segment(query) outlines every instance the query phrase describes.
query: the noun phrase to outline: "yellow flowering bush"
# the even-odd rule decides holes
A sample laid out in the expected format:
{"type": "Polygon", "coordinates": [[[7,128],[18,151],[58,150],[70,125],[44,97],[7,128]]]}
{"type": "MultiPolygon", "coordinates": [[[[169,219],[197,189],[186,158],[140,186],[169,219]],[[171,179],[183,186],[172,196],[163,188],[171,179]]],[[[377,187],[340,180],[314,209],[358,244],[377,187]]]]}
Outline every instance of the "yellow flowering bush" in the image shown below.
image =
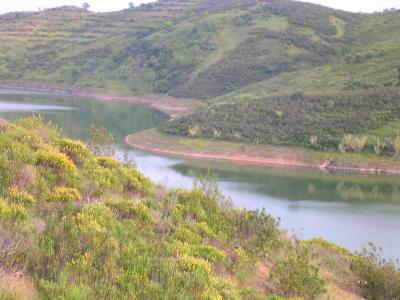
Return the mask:
{"type": "Polygon", "coordinates": [[[12,204],[7,203],[4,199],[0,198],[0,219],[11,220],[17,220],[24,219],[27,215],[27,211],[25,207],[19,204],[11,203],[12,204]]]}
{"type": "Polygon", "coordinates": [[[208,262],[217,262],[224,263],[227,257],[225,252],[214,247],[209,245],[192,245],[186,242],[175,241],[173,244],[173,248],[174,252],[178,255],[187,255],[206,260],[208,262]]]}
{"type": "Polygon", "coordinates": [[[13,187],[9,189],[7,197],[9,201],[15,204],[19,204],[25,207],[28,207],[33,205],[36,201],[34,197],[28,193],[19,191],[17,187],[13,187]]]}
{"type": "Polygon", "coordinates": [[[112,169],[116,169],[120,167],[121,165],[117,160],[111,157],[96,157],[97,163],[101,166],[105,168],[112,169]]]}
{"type": "Polygon", "coordinates": [[[210,278],[212,275],[212,267],[210,263],[206,260],[185,254],[182,255],[178,257],[179,261],[178,262],[179,268],[183,271],[185,271],[193,274],[194,273],[200,274],[206,278],[210,278]]]}
{"type": "Polygon", "coordinates": [[[102,204],[95,204],[86,206],[77,214],[76,218],[78,227],[81,234],[90,244],[93,248],[100,247],[105,247],[104,241],[108,239],[110,233],[109,233],[107,228],[111,226],[115,223],[115,219],[112,214],[111,210],[102,204]]]}
{"type": "Polygon", "coordinates": [[[215,234],[208,224],[205,222],[199,222],[195,224],[194,227],[197,233],[201,235],[202,237],[213,238],[215,237],[215,234]]]}
{"type": "Polygon", "coordinates": [[[52,202],[69,202],[80,201],[82,197],[81,196],[80,192],[76,189],[72,188],[60,187],[56,187],[53,193],[50,197],[49,201],[52,202]]]}
{"type": "Polygon", "coordinates": [[[80,141],[76,141],[65,138],[60,138],[62,139],[57,139],[54,144],[59,148],[60,152],[66,154],[70,159],[76,163],[82,163],[89,153],[89,151],[86,146],[80,141]]]}
{"type": "Polygon", "coordinates": [[[7,136],[15,142],[19,142],[21,144],[27,145],[32,149],[37,149],[41,146],[43,145],[43,144],[39,136],[35,134],[32,134],[32,129],[28,128],[28,129],[20,127],[21,126],[12,126],[12,130],[11,130],[7,132],[7,136]]]}
{"type": "Polygon", "coordinates": [[[86,252],[82,255],[68,263],[69,266],[75,269],[78,273],[83,274],[88,271],[86,270],[91,267],[95,262],[94,254],[88,251],[89,252],[86,252]]]}
{"type": "Polygon", "coordinates": [[[225,252],[214,247],[209,245],[194,245],[196,246],[192,246],[192,248],[190,252],[193,256],[199,257],[208,261],[216,262],[225,263],[227,257],[225,252]]]}
{"type": "Polygon", "coordinates": [[[139,220],[141,224],[150,225],[154,225],[155,221],[149,210],[145,205],[141,204],[137,204],[131,201],[107,201],[106,206],[110,208],[117,216],[118,218],[123,219],[135,219],[139,220]]]}
{"type": "Polygon", "coordinates": [[[76,176],[77,170],[76,166],[74,164],[66,155],[55,150],[49,149],[45,150],[41,149],[36,152],[37,160],[37,164],[51,169],[55,171],[60,175],[66,176],[71,178],[76,176]]]}
{"type": "Polygon", "coordinates": [[[247,254],[243,248],[239,247],[238,247],[234,249],[235,254],[239,257],[242,262],[249,262],[250,259],[249,258],[247,254]]]}

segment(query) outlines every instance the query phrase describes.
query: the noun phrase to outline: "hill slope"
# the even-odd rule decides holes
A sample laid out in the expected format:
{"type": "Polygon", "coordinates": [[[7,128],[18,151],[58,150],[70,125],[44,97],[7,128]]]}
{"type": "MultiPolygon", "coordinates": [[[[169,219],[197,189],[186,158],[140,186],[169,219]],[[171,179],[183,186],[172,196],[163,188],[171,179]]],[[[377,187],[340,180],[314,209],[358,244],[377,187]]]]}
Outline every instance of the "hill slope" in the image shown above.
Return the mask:
{"type": "Polygon", "coordinates": [[[373,299],[398,299],[400,274],[392,263],[376,261],[364,255],[354,255],[344,249],[321,239],[302,241],[290,240],[279,229],[277,221],[264,212],[233,209],[212,183],[203,181],[193,190],[168,190],[160,186],[156,186],[136,169],[118,162],[112,158],[95,156],[86,145],[61,135],[55,128],[43,125],[38,118],[32,117],[13,124],[0,122],[0,299],[158,299],[162,296],[166,299],[245,299],[258,300],[295,298],[313,299],[326,293],[326,299],[359,299],[363,296],[373,299]],[[372,285],[363,284],[371,279],[372,285]]]}
{"type": "Polygon", "coordinates": [[[182,1],[167,0],[116,13],[96,14],[75,7],[66,7],[33,13],[14,13],[0,16],[0,78],[8,80],[42,81],[64,85],[106,89],[128,93],[165,92],[178,96],[201,98],[217,96],[255,82],[274,77],[282,73],[306,69],[331,62],[352,41],[360,16],[319,6],[286,0],[282,1],[241,0],[227,1],[202,0],[182,1]]]}

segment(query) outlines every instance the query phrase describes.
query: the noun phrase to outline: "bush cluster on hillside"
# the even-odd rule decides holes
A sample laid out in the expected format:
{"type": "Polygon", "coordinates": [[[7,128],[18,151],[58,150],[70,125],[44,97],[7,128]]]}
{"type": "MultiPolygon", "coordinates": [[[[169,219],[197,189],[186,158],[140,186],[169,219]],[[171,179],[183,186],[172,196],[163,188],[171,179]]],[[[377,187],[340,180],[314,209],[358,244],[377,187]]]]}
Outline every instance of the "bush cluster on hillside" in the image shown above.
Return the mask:
{"type": "Polygon", "coordinates": [[[398,137],[395,132],[385,137],[363,137],[371,135],[374,130],[378,130],[397,121],[400,116],[400,96],[396,93],[373,91],[366,91],[359,93],[346,93],[315,95],[310,95],[299,93],[288,96],[279,96],[253,101],[249,99],[228,103],[212,105],[185,117],[173,121],[162,126],[161,130],[165,133],[195,138],[202,137],[220,140],[225,140],[261,144],[272,144],[305,146],[320,149],[338,149],[340,144],[342,150],[358,152],[365,151],[378,153],[398,154],[398,137]]]}

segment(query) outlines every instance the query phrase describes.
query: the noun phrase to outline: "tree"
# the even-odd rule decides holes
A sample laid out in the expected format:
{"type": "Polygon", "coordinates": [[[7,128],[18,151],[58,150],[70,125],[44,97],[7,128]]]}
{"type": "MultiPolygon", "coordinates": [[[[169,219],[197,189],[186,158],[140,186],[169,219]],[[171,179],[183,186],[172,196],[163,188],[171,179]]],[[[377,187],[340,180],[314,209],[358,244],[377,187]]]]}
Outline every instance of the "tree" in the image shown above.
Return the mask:
{"type": "Polygon", "coordinates": [[[84,8],[82,9],[88,10],[90,7],[89,3],[85,2],[86,3],[83,3],[82,7],[84,8]]]}
{"type": "Polygon", "coordinates": [[[88,138],[89,138],[88,143],[89,148],[92,152],[94,154],[98,156],[112,156],[115,154],[115,150],[113,146],[114,144],[114,139],[112,133],[107,131],[103,126],[96,126],[96,113],[94,110],[92,113],[93,122],[87,130],[88,138]]]}
{"type": "Polygon", "coordinates": [[[94,155],[101,156],[112,156],[115,154],[115,150],[113,146],[114,142],[113,135],[109,132],[102,126],[98,127],[94,124],[93,124],[86,130],[89,138],[88,143],[89,148],[94,155]]]}
{"type": "Polygon", "coordinates": [[[133,2],[130,2],[129,4],[129,8],[131,9],[135,8],[133,7],[135,6],[133,2]]]}

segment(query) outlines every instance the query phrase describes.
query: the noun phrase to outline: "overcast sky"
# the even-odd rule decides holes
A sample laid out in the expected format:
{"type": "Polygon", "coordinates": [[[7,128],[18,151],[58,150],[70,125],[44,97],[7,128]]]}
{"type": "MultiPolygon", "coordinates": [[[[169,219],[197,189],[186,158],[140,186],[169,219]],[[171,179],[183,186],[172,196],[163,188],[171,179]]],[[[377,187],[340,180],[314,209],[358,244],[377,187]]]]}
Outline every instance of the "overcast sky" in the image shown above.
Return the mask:
{"type": "MultiPolygon", "coordinates": [[[[70,5],[81,6],[83,2],[88,2],[91,6],[91,10],[96,11],[112,11],[121,10],[128,7],[128,3],[132,2],[137,5],[144,3],[152,2],[152,0],[86,0],[28,0],[0,0],[0,13],[3,13],[13,11],[19,11],[36,10],[39,8],[50,8],[65,5],[70,5]]],[[[367,12],[382,11],[383,9],[392,7],[400,9],[400,0],[308,0],[304,2],[311,2],[328,6],[345,10],[357,12],[367,12]]]]}

